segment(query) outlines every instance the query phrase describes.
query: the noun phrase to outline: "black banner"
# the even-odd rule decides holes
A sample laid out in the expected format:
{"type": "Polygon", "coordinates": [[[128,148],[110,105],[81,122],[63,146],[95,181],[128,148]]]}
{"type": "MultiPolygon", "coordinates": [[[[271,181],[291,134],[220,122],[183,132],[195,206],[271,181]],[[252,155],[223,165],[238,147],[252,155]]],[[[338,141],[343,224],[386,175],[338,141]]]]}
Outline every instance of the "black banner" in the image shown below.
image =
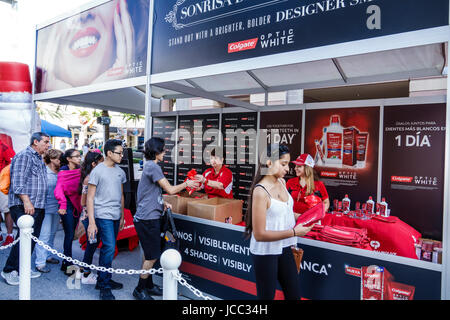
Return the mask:
{"type": "Polygon", "coordinates": [[[422,233],[423,237],[442,241],[443,215],[443,202],[445,151],[445,132],[446,104],[441,104],[386,107],[384,113],[383,171],[382,178],[382,196],[385,197],[391,209],[391,214],[398,217],[422,233]]]}
{"type": "Polygon", "coordinates": [[[165,143],[165,148],[166,152],[162,161],[158,163],[160,165],[164,175],[171,184],[175,184],[175,168],[174,163],[172,160],[172,153],[174,152],[175,142],[174,140],[176,127],[176,117],[163,117],[159,118],[153,118],[152,133],[152,137],[158,137],[164,139],[165,143]]]}
{"type": "MultiPolygon", "coordinates": [[[[402,293],[402,298],[410,298],[416,300],[439,300],[441,295],[441,272],[382,260],[303,244],[298,244],[304,251],[300,274],[294,281],[298,281],[301,291],[302,298],[316,300],[356,300],[372,298],[361,289],[361,281],[366,279],[367,274],[361,271],[384,272],[395,283],[389,295],[386,290],[383,296],[383,300],[393,299],[396,291],[402,293]]],[[[249,249],[249,240],[244,237],[244,227],[223,228],[213,223],[199,223],[175,214],[175,221],[181,242],[182,263],[180,270],[191,285],[203,292],[225,300],[256,299],[256,289],[253,265],[249,249]]],[[[275,294],[275,299],[284,299],[279,286],[275,294]]]]}
{"type": "Polygon", "coordinates": [[[250,112],[248,113],[234,113],[222,115],[222,132],[224,143],[223,142],[224,163],[233,172],[233,198],[243,200],[243,213],[246,214],[248,197],[253,178],[255,172],[256,154],[256,140],[257,118],[257,113],[250,112]]]}
{"type": "Polygon", "coordinates": [[[178,155],[177,184],[182,183],[186,178],[188,173],[191,169],[195,169],[198,174],[202,174],[208,167],[209,156],[205,155],[205,148],[209,147],[210,149],[218,145],[219,133],[219,114],[211,114],[213,115],[179,116],[177,153],[178,155]]]}
{"type": "MultiPolygon", "coordinates": [[[[300,154],[301,150],[302,115],[302,110],[294,110],[292,111],[283,111],[261,112],[260,117],[260,144],[259,153],[265,152],[262,148],[266,145],[270,145],[271,142],[287,145],[290,151],[291,161],[295,160],[300,154]],[[263,143],[262,139],[266,139],[266,144],[263,143]],[[262,131],[267,129],[267,135],[262,131]]],[[[294,169],[295,165],[291,163],[289,172],[285,177],[286,181],[296,176],[294,169]]]]}
{"type": "Polygon", "coordinates": [[[323,1],[309,0],[300,1],[295,0],[155,0],[152,56],[152,70],[153,74],[274,54],[395,34],[448,25],[449,21],[449,3],[445,0],[413,0],[403,1],[381,0],[327,0],[323,1]]]}

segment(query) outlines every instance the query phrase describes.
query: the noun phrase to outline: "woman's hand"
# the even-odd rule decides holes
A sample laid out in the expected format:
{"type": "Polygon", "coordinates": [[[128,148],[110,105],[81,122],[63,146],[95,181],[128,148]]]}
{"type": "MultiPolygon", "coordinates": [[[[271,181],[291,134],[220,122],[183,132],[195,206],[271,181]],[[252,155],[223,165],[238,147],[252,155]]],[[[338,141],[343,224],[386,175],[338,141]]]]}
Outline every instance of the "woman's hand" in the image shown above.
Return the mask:
{"type": "Polygon", "coordinates": [[[60,215],[65,215],[66,214],[66,210],[64,209],[59,209],[58,212],[60,215]]]}
{"type": "Polygon", "coordinates": [[[170,203],[164,202],[164,210],[170,209],[171,211],[172,209],[172,205],[170,203]]]}
{"type": "Polygon", "coordinates": [[[203,175],[199,175],[199,174],[195,176],[196,180],[197,180],[201,183],[203,183],[207,180],[206,179],[203,175]]]}
{"type": "Polygon", "coordinates": [[[95,223],[94,224],[90,223],[89,223],[87,232],[88,234],[88,239],[94,239],[94,238],[96,235],[98,231],[98,230],[95,223]]]}
{"type": "Polygon", "coordinates": [[[131,66],[135,59],[135,52],[134,29],[130,15],[128,11],[126,1],[124,0],[118,0],[116,8],[114,12],[114,30],[116,42],[116,59],[110,69],[109,69],[94,80],[93,83],[103,82],[113,80],[124,79],[127,75],[126,71],[128,67],[131,66]]]}
{"type": "Polygon", "coordinates": [[[311,231],[315,224],[313,224],[310,226],[306,227],[300,224],[295,227],[294,228],[296,237],[297,236],[302,237],[304,236],[311,231]]]}
{"type": "Polygon", "coordinates": [[[199,183],[201,183],[197,180],[189,180],[189,178],[186,182],[187,187],[191,188],[195,188],[199,187],[199,183]]]}

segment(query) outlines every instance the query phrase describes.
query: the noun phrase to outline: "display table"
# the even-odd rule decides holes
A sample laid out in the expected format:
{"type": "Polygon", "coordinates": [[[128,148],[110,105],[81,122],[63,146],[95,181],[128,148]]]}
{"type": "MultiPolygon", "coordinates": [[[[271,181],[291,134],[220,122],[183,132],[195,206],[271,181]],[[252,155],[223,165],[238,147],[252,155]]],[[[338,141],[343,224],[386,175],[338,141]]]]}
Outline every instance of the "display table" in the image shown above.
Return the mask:
{"type": "Polygon", "coordinates": [[[409,258],[417,259],[414,243],[422,236],[419,232],[395,216],[385,217],[380,218],[376,217],[366,220],[351,217],[341,214],[331,214],[327,213],[324,219],[321,220],[322,225],[340,226],[363,229],[363,228],[367,229],[370,245],[374,251],[386,253],[409,258]]]}

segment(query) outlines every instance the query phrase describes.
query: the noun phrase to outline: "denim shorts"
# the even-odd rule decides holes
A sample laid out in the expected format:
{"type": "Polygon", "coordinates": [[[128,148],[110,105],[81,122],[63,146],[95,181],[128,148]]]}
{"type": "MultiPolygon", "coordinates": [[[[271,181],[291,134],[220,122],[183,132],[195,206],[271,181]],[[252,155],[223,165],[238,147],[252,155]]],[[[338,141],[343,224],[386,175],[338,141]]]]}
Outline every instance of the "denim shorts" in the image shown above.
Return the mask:
{"type": "Polygon", "coordinates": [[[160,223],[160,219],[152,219],[150,220],[142,220],[134,221],[134,225],[146,260],[154,260],[159,258],[161,254],[161,236],[160,223]]]}

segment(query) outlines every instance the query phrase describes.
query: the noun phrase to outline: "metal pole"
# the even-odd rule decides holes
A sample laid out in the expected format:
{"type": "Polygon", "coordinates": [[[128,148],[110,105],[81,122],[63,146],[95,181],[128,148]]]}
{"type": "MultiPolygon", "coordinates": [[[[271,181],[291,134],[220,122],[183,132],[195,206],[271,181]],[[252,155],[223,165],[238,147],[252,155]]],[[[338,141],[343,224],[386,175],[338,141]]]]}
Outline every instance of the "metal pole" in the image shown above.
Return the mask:
{"type": "Polygon", "coordinates": [[[20,245],[19,249],[20,253],[19,260],[19,300],[30,300],[31,273],[31,239],[30,235],[32,234],[33,230],[34,219],[31,215],[25,214],[18,219],[17,224],[20,230],[20,245]]]}
{"type": "Polygon", "coordinates": [[[177,250],[173,249],[165,250],[161,256],[161,265],[163,269],[163,300],[177,300],[178,293],[177,290],[178,282],[174,276],[178,273],[178,269],[181,264],[182,259],[180,254],[177,250]]]}

